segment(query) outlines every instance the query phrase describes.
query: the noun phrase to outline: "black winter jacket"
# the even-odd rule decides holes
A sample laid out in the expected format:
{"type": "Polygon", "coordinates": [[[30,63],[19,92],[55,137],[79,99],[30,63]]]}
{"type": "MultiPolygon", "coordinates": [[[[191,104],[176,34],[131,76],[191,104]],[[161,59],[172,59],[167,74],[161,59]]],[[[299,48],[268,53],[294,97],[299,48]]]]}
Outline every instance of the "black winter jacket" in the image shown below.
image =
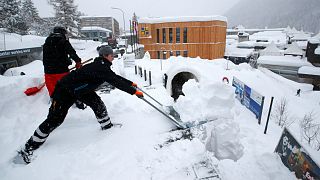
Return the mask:
{"type": "Polygon", "coordinates": [[[76,52],[64,35],[59,33],[51,33],[47,38],[43,46],[43,58],[44,72],[47,74],[58,74],[62,73],[69,72],[68,66],[72,63],[71,62],[68,56],[74,60],[76,62],[80,62],[81,60],[76,53],[76,52]]]}
{"type": "Polygon", "coordinates": [[[53,96],[53,98],[63,98],[65,97],[59,97],[60,94],[57,89],[62,89],[70,93],[67,93],[75,98],[83,96],[87,93],[93,91],[103,83],[107,82],[119,89],[133,95],[136,91],[136,89],[130,85],[132,85],[132,81],[126,79],[120,76],[115,74],[109,67],[113,64],[110,62],[105,60],[101,57],[97,57],[92,63],[85,65],[79,69],[73,71],[59,80],[55,89],[53,96]]]}

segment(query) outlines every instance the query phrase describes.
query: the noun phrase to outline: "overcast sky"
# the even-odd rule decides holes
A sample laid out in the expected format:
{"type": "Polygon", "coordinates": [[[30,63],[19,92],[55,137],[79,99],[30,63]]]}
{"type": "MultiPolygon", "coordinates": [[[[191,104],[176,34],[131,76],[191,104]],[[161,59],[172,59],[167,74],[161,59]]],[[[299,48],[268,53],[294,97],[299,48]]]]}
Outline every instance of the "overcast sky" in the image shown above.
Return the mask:
{"type": "MultiPolygon", "coordinates": [[[[119,23],[121,28],[123,25],[123,20],[121,11],[111,9],[111,7],[115,7],[119,8],[123,10],[125,14],[126,28],[128,30],[129,23],[129,19],[131,19],[134,12],[140,17],[154,17],[177,16],[203,16],[218,15],[222,15],[230,8],[241,0],[74,0],[75,4],[78,5],[78,10],[90,16],[98,15],[107,16],[111,16],[115,18],[119,23]]],[[[49,4],[48,6],[47,0],[32,0],[38,10],[41,17],[47,17],[55,15],[52,8],[49,4]]]]}

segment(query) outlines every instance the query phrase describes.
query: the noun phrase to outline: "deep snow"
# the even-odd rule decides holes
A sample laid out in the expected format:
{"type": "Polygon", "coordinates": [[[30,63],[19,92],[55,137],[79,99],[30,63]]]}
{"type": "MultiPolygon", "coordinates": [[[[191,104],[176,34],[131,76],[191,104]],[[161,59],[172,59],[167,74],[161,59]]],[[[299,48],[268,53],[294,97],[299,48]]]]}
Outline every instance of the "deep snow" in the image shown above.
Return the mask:
{"type": "MultiPolygon", "coordinates": [[[[266,102],[265,107],[269,106],[270,97],[275,96],[276,102],[285,96],[289,101],[290,115],[298,120],[288,128],[299,138],[298,119],[303,117],[306,113],[312,110],[316,113],[320,113],[320,93],[310,91],[310,86],[289,81],[263,68],[256,70],[245,64],[235,65],[229,62],[226,70],[227,62],[222,59],[212,61],[202,60],[198,58],[186,58],[178,57],[163,61],[163,70],[174,74],[180,68],[191,69],[201,77],[199,82],[191,81],[187,82],[183,89],[187,96],[179,98],[175,104],[162,84],[159,60],[136,60],[136,63],[145,66],[153,72],[153,86],[143,88],[163,103],[173,105],[182,116],[184,121],[194,120],[200,117],[217,119],[202,127],[192,129],[194,136],[193,140],[183,139],[168,143],[168,139],[175,139],[180,137],[179,131],[169,132],[175,127],[168,119],[138,98],[115,89],[109,94],[99,93],[106,105],[113,122],[123,123],[123,128],[113,128],[107,131],[101,131],[92,111],[88,108],[84,110],[71,108],[63,124],[52,133],[45,144],[35,153],[36,158],[30,165],[13,165],[11,161],[18,148],[22,146],[41,122],[45,119],[50,104],[48,94],[45,88],[35,96],[26,97],[23,92],[26,88],[39,84],[43,79],[43,71],[41,62],[37,61],[20,68],[9,70],[5,76],[0,76],[0,124],[0,173],[1,179],[141,179],[195,179],[192,167],[203,161],[210,163],[219,173],[222,179],[295,179],[294,175],[283,165],[277,154],[273,153],[281,133],[282,129],[271,121],[266,136],[263,132],[267,113],[266,107],[263,113],[262,124],[258,125],[254,115],[237,101],[232,95],[233,89],[231,85],[232,77],[235,76],[262,94],[266,96],[266,102]],[[222,77],[229,77],[230,84],[222,83],[222,77]],[[302,89],[301,97],[294,96],[298,88],[302,89]],[[17,74],[23,69],[25,76],[11,76],[17,74]]],[[[114,60],[114,70],[137,83],[142,87],[149,84],[134,73],[133,67],[123,68],[122,60],[114,60]]],[[[76,41],[77,50],[83,59],[96,56],[96,44],[90,41],[76,41]]],[[[315,157],[319,163],[319,153],[308,148],[315,157]]]]}

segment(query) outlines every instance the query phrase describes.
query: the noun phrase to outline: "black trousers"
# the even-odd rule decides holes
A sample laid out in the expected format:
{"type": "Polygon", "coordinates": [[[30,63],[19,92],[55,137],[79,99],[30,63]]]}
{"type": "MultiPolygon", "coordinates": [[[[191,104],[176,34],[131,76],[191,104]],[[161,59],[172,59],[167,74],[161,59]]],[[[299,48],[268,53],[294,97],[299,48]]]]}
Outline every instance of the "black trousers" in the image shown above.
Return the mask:
{"type": "Polygon", "coordinates": [[[45,121],[41,123],[34,133],[30,138],[25,145],[25,151],[32,151],[38,149],[46,140],[50,133],[62,124],[68,112],[69,108],[73,105],[76,100],[79,100],[84,103],[92,109],[95,115],[99,122],[106,122],[106,120],[110,120],[107,110],[105,105],[99,96],[93,91],[82,96],[73,97],[68,91],[62,88],[56,88],[54,94],[52,103],[50,109],[49,107],[49,112],[45,121]]]}

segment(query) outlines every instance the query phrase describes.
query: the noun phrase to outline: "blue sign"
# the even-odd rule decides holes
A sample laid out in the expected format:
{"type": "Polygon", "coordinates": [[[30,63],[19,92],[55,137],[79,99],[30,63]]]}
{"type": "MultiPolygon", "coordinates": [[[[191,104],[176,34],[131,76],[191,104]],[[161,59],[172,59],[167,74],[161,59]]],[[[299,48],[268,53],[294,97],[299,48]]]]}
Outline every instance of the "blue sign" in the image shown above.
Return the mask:
{"type": "Polygon", "coordinates": [[[236,94],[236,98],[246,107],[255,114],[257,119],[259,120],[259,123],[260,125],[262,113],[264,101],[264,96],[260,95],[259,93],[255,91],[235,77],[233,77],[233,80],[232,85],[236,88],[235,92],[236,94]]]}
{"type": "Polygon", "coordinates": [[[290,133],[285,127],[284,129],[280,139],[275,151],[280,157],[284,165],[291,171],[295,172],[296,177],[300,179],[309,180],[319,180],[320,178],[320,169],[318,165],[314,162],[310,156],[306,151],[297,141],[290,133]]]}

